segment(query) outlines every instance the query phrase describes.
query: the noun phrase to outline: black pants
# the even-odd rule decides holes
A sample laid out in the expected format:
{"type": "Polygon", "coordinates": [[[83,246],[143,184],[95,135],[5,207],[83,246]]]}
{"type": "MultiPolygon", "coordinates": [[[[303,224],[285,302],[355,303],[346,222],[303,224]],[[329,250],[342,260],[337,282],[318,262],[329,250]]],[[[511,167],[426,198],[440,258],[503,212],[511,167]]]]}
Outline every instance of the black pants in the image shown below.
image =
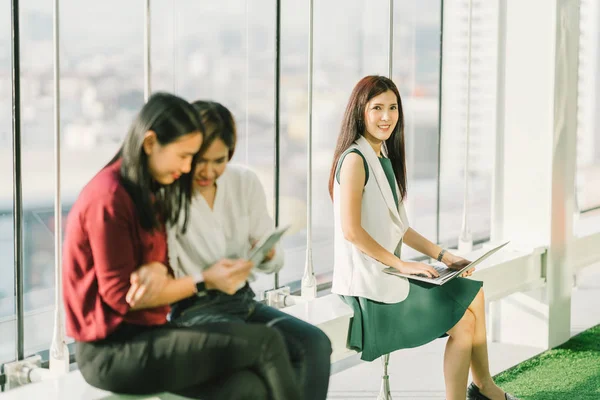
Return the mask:
{"type": "Polygon", "coordinates": [[[94,342],[77,342],[76,357],[80,371],[87,382],[100,389],[129,394],[148,394],[168,392],[198,399],[296,400],[300,399],[300,392],[286,350],[283,338],[279,332],[259,324],[242,325],[234,323],[223,322],[190,328],[178,327],[169,324],[157,327],[145,327],[123,324],[106,339],[94,342]]]}
{"type": "Polygon", "coordinates": [[[208,326],[212,324],[226,322],[237,323],[240,327],[258,324],[280,332],[284,339],[288,354],[303,392],[303,398],[307,400],[325,400],[327,395],[330,372],[330,357],[332,350],[330,340],[319,328],[278,310],[255,301],[254,294],[248,284],[233,295],[228,295],[222,292],[213,290],[207,291],[196,297],[191,298],[174,305],[170,321],[179,326],[191,327],[198,326],[208,326]]]}

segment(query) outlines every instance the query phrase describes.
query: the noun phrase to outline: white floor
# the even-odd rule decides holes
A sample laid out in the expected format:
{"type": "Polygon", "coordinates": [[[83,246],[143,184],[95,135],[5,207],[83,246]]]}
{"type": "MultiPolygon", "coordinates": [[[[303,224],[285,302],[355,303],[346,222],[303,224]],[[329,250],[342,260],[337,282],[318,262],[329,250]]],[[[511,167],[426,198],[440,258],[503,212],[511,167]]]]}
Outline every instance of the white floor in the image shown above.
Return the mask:
{"type": "MultiPolygon", "coordinates": [[[[393,399],[437,400],[444,399],[444,389],[442,367],[443,348],[446,342],[443,338],[416,349],[402,350],[392,354],[389,369],[392,394],[393,399]]],[[[70,374],[60,380],[30,385],[0,394],[0,399],[7,400],[57,399],[66,400],[107,400],[126,399],[126,396],[115,396],[87,386],[79,374],[70,374]]],[[[331,377],[328,399],[358,400],[363,399],[375,400],[379,392],[381,371],[379,362],[361,364],[331,377]]],[[[574,290],[572,298],[572,319],[571,330],[573,335],[600,323],[600,310],[597,306],[600,296],[600,264],[587,268],[578,278],[579,287],[574,290]]],[[[539,348],[496,343],[490,343],[490,363],[493,375],[500,372],[539,353],[539,348]]],[[[165,400],[178,398],[172,395],[146,396],[147,400],[165,400]]]]}
{"type": "MultiPolygon", "coordinates": [[[[415,349],[402,350],[392,353],[388,369],[392,398],[399,399],[439,400],[445,398],[442,363],[446,339],[439,339],[429,344],[415,349]]],[[[381,384],[381,362],[374,362],[362,364],[337,374],[331,377],[328,399],[358,400],[363,399],[376,400],[381,384]]],[[[573,291],[572,300],[571,333],[574,335],[600,323],[600,310],[597,306],[600,299],[600,265],[586,268],[578,278],[578,287],[573,291]]],[[[540,348],[497,343],[489,343],[490,366],[492,374],[496,374],[521,362],[541,352],[540,348]]]]}

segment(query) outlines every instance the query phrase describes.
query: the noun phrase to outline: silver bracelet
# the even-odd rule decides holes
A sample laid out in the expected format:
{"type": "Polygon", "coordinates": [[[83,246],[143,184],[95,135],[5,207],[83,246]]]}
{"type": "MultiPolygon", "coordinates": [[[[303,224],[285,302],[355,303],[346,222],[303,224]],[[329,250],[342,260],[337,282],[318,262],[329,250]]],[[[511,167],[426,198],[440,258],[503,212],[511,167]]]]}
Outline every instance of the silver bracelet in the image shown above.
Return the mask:
{"type": "Polygon", "coordinates": [[[446,249],[442,249],[439,254],[437,258],[437,261],[441,262],[445,253],[446,253],[446,249]]]}

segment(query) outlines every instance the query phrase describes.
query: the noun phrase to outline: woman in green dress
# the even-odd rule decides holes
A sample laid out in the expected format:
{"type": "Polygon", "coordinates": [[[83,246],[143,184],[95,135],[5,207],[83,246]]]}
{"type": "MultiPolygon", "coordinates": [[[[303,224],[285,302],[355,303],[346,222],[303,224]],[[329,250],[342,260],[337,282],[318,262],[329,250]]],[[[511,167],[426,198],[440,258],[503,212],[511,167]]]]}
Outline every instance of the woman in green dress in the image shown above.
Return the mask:
{"type": "Polygon", "coordinates": [[[444,373],[447,399],[505,399],[515,399],[495,384],[489,370],[482,282],[463,278],[472,275],[473,269],[441,286],[410,280],[381,272],[385,267],[392,267],[405,274],[420,274],[430,277],[437,276],[439,272],[426,263],[402,261],[400,254],[402,243],[455,269],[465,267],[470,262],[443,249],[410,228],[403,203],[407,193],[402,104],[398,89],[390,79],[379,76],[367,76],[358,83],[351,94],[345,113],[333,160],[329,183],[329,188],[334,204],[335,226],[333,292],[339,294],[354,310],[349,336],[349,346],[362,352],[362,359],[369,361],[398,349],[416,347],[443,336],[449,336],[444,357],[444,373]],[[473,383],[467,388],[469,367],[473,377],[473,383]]]}

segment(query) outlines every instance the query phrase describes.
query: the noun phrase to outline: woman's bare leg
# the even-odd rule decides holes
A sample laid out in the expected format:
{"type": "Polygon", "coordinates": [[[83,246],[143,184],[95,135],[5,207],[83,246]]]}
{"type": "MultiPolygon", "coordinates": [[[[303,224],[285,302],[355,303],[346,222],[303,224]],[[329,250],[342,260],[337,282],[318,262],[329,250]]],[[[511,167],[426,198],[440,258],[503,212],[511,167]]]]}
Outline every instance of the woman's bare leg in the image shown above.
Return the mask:
{"type": "Polygon", "coordinates": [[[475,326],[472,349],[471,362],[471,370],[474,382],[479,388],[482,394],[494,400],[505,400],[504,391],[494,383],[490,373],[488,354],[485,315],[485,302],[483,290],[482,288],[468,308],[473,314],[475,318],[475,326]]]}
{"type": "Polygon", "coordinates": [[[469,366],[471,362],[475,324],[475,316],[468,308],[459,322],[447,332],[449,336],[446,347],[444,357],[444,372],[446,391],[447,400],[464,400],[466,396],[469,366]]]}

